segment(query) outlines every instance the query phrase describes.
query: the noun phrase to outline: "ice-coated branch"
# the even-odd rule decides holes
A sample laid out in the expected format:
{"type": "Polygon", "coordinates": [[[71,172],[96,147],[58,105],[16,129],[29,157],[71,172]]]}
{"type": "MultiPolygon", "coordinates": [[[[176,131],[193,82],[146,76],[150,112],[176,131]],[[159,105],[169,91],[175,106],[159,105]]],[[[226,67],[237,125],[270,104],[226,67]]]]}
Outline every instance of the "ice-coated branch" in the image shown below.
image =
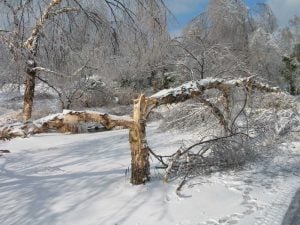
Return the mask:
{"type": "Polygon", "coordinates": [[[27,49],[34,55],[36,54],[38,41],[41,31],[43,28],[46,22],[49,18],[50,17],[52,12],[51,11],[54,7],[59,5],[62,1],[63,0],[52,0],[48,6],[44,10],[42,15],[38,21],[35,26],[32,30],[30,37],[24,42],[24,47],[27,49]]]}
{"type": "Polygon", "coordinates": [[[191,81],[184,84],[175,88],[166,89],[159,92],[151,96],[150,98],[156,101],[156,105],[168,104],[180,102],[184,101],[188,99],[202,94],[205,90],[212,89],[217,89],[221,91],[225,89],[230,89],[236,87],[244,87],[248,90],[256,90],[264,92],[280,92],[280,89],[276,87],[272,87],[267,84],[262,83],[255,80],[253,76],[250,77],[230,80],[219,79],[215,78],[208,78],[200,80],[195,81],[191,81]]]}

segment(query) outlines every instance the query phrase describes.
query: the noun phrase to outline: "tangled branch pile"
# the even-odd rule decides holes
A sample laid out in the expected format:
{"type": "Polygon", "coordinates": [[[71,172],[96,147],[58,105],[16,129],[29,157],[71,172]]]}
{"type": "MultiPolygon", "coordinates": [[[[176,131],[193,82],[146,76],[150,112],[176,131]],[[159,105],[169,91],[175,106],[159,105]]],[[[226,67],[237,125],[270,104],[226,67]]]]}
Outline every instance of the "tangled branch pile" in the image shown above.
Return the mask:
{"type": "MultiPolygon", "coordinates": [[[[300,116],[297,111],[297,104],[293,98],[286,94],[270,87],[264,87],[260,84],[249,87],[246,82],[241,82],[246,85],[229,86],[224,82],[204,91],[193,99],[188,101],[188,104],[184,103],[180,103],[172,108],[164,118],[160,127],[165,131],[176,131],[185,132],[191,135],[191,139],[192,144],[187,145],[182,145],[178,151],[172,155],[166,156],[155,155],[160,161],[166,169],[165,179],[166,183],[169,179],[180,177],[185,181],[187,177],[190,177],[209,172],[226,168],[235,168],[243,166],[245,163],[250,162],[260,156],[271,154],[278,144],[295,132],[300,132],[300,116]]],[[[235,82],[228,82],[229,85],[235,82]]]]}

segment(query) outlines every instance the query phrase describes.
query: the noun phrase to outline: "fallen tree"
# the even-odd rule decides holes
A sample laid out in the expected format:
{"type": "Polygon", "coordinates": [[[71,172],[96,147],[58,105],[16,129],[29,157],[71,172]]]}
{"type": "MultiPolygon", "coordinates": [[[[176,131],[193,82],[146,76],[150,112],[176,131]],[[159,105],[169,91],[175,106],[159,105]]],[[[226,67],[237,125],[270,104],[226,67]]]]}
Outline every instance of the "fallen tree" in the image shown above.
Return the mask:
{"type": "Polygon", "coordinates": [[[90,111],[78,111],[64,110],[62,113],[54,114],[40,119],[32,122],[28,122],[24,123],[16,124],[2,128],[0,132],[0,140],[11,139],[17,137],[27,137],[30,135],[41,133],[45,133],[55,130],[53,131],[64,133],[68,132],[73,133],[79,133],[79,123],[84,122],[93,122],[102,124],[105,128],[110,129],[115,127],[130,128],[134,122],[130,118],[126,118],[118,116],[111,115],[90,111]]]}
{"type": "MultiPolygon", "coordinates": [[[[25,137],[29,134],[45,133],[53,129],[60,132],[67,132],[78,133],[78,124],[81,122],[96,122],[101,124],[109,130],[117,126],[129,129],[129,140],[131,148],[131,183],[136,185],[147,182],[150,178],[150,170],[149,155],[152,151],[148,146],[146,138],[146,122],[151,110],[161,105],[170,104],[181,102],[191,98],[197,98],[204,106],[208,107],[224,129],[225,134],[229,137],[233,135],[232,126],[230,128],[228,122],[229,109],[231,104],[229,96],[236,87],[243,87],[248,93],[257,90],[263,92],[280,92],[280,88],[275,88],[263,83],[255,81],[254,77],[243,78],[231,80],[215,79],[211,78],[188,82],[178,87],[169,89],[163,90],[155,94],[150,97],[146,97],[142,94],[138,99],[134,100],[133,113],[132,118],[117,117],[112,115],[103,114],[96,112],[64,111],[63,113],[50,116],[36,121],[9,127],[3,127],[0,131],[0,140],[10,139],[18,136],[25,137]],[[205,96],[204,92],[210,89],[215,89],[219,91],[224,104],[223,110],[211,101],[205,96]]],[[[169,167],[168,173],[173,166],[174,162],[169,167]]],[[[178,153],[177,158],[184,153],[178,153]]],[[[166,175],[165,180],[168,180],[168,175],[166,175]]]]}

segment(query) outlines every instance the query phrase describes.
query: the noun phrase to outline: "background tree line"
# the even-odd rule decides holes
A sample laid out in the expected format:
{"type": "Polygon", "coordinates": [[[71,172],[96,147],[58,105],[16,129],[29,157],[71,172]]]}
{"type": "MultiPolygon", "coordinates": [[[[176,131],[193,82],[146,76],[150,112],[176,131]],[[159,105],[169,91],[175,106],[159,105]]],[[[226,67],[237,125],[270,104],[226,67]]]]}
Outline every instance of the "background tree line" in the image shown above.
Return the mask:
{"type": "MultiPolygon", "coordinates": [[[[264,3],[257,4],[255,8],[249,9],[242,0],[210,0],[207,8],[189,23],[184,29],[180,37],[171,37],[168,28],[168,19],[173,17],[162,0],[41,0],[0,0],[0,85],[23,93],[29,77],[35,76],[31,83],[32,99],[37,86],[42,84],[48,86],[62,108],[76,108],[100,106],[114,102],[120,104],[130,104],[132,99],[142,92],[149,93],[180,84],[185,81],[211,77],[234,78],[252,75],[274,85],[278,85],[293,94],[299,93],[300,17],[296,15],[290,19],[289,27],[278,27],[276,18],[268,5],[264,3]]],[[[24,119],[30,119],[31,112],[24,119]]]]}

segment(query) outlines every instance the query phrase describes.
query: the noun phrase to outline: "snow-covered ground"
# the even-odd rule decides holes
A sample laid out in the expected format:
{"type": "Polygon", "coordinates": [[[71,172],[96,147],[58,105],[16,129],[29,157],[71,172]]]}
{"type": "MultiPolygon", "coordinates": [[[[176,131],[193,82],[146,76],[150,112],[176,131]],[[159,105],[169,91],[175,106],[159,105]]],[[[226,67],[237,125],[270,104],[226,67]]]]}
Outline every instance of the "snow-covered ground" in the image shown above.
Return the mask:
{"type": "MultiPolygon", "coordinates": [[[[0,224],[7,225],[152,225],[219,225],[230,225],[234,224],[247,225],[280,225],[293,196],[300,186],[300,143],[296,142],[281,145],[282,151],[271,157],[247,166],[240,171],[224,171],[192,179],[183,188],[180,196],[176,195],[175,191],[180,180],[176,180],[166,184],[162,180],[162,171],[154,168],[155,162],[152,162],[152,180],[144,185],[132,186],[129,181],[130,154],[127,129],[108,132],[72,135],[50,134],[43,134],[23,139],[19,138],[0,143],[0,149],[6,149],[12,152],[0,157],[0,224]]],[[[148,128],[149,145],[156,151],[168,152],[177,150],[185,137],[179,134],[157,132],[157,124],[153,123],[148,128]]]]}

